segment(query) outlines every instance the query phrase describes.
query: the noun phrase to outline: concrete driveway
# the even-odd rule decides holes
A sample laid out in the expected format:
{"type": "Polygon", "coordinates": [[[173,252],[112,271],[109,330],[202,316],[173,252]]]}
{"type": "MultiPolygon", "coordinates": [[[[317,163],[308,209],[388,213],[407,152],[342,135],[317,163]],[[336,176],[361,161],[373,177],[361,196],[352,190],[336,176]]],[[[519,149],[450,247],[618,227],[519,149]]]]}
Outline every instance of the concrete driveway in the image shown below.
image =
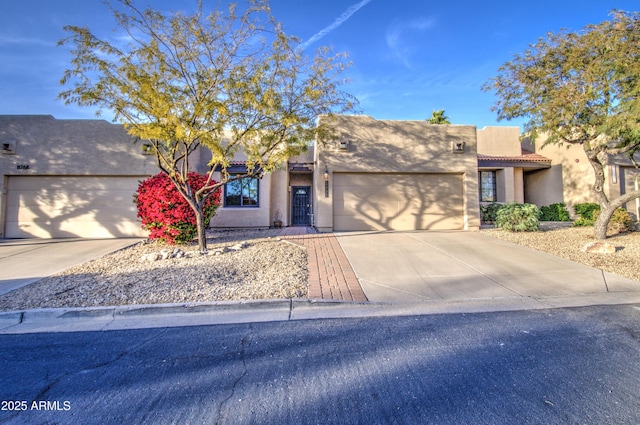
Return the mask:
{"type": "Polygon", "coordinates": [[[354,270],[369,301],[380,302],[407,302],[536,297],[555,297],[588,294],[605,294],[613,292],[640,292],[640,283],[606,272],[515,244],[490,237],[477,232],[451,231],[417,231],[413,232],[356,232],[334,233],[354,270]]]}
{"type": "Polygon", "coordinates": [[[65,270],[79,264],[105,255],[134,244],[141,240],[136,238],[116,239],[0,239],[0,295],[38,280],[65,270]]]}

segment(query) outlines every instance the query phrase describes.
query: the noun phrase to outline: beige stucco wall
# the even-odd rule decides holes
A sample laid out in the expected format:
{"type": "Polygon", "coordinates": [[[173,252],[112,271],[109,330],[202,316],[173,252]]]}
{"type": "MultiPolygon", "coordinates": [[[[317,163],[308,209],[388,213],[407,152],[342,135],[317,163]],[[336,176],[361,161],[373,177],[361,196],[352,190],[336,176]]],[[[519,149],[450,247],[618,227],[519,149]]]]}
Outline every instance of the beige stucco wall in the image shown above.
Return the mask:
{"type": "MultiPolygon", "coordinates": [[[[479,155],[484,155],[498,157],[519,157],[522,153],[522,146],[520,138],[520,131],[519,127],[507,127],[491,126],[482,128],[477,131],[477,150],[479,155]]],[[[508,202],[524,203],[524,174],[522,168],[512,167],[497,167],[495,168],[486,168],[486,170],[496,170],[496,186],[498,202],[508,202]]]]}
{"type": "MultiPolygon", "coordinates": [[[[210,223],[210,227],[227,228],[250,228],[254,227],[261,228],[265,228],[270,226],[270,221],[272,181],[273,175],[269,173],[259,180],[258,191],[258,201],[259,205],[256,207],[224,207],[224,187],[221,194],[222,200],[221,205],[212,219],[210,223]]],[[[220,176],[217,171],[213,176],[215,180],[220,181],[220,176]]],[[[278,174],[275,178],[282,177],[278,174]]]]}
{"type": "MultiPolygon", "coordinates": [[[[290,224],[290,218],[291,186],[298,185],[310,185],[311,176],[295,175],[290,175],[287,164],[281,164],[279,169],[264,176],[259,182],[259,207],[224,207],[224,201],[210,222],[210,227],[221,228],[249,228],[253,227],[262,228],[273,226],[273,223],[278,213],[285,226],[290,224]]],[[[313,146],[307,152],[289,159],[289,163],[295,163],[304,164],[313,169],[313,146]]],[[[239,153],[233,160],[242,162],[246,157],[239,153]]],[[[220,173],[215,172],[213,178],[220,181],[220,173]]],[[[209,161],[202,159],[205,165],[209,161]]],[[[208,156],[203,153],[202,158],[208,156]]]]}
{"type": "Polygon", "coordinates": [[[524,177],[524,183],[527,190],[524,199],[525,202],[535,204],[539,206],[545,206],[557,203],[564,202],[562,183],[563,168],[561,164],[552,164],[550,169],[539,170],[527,173],[524,177]]]}
{"type": "Polygon", "coordinates": [[[481,155],[496,156],[517,156],[521,155],[520,133],[519,127],[507,127],[489,126],[477,130],[477,153],[481,155]]]}
{"type": "Polygon", "coordinates": [[[333,213],[332,184],[334,172],[397,173],[451,173],[463,175],[464,209],[465,229],[477,229],[480,223],[479,219],[476,141],[476,126],[450,125],[432,125],[424,121],[402,121],[376,120],[367,116],[342,116],[323,117],[336,131],[336,140],[325,145],[320,144],[316,148],[316,160],[315,191],[317,198],[314,207],[316,225],[319,229],[328,231],[333,228],[333,213]],[[464,153],[452,153],[452,144],[456,142],[465,142],[464,153]],[[325,182],[323,176],[325,168],[329,171],[329,197],[325,196],[325,182]],[[345,150],[339,149],[339,142],[346,142],[349,147],[345,150]]]}
{"type": "Polygon", "coordinates": [[[59,120],[47,115],[2,115],[0,119],[0,143],[10,143],[15,145],[15,154],[0,154],[0,222],[0,236],[4,236],[7,195],[7,183],[10,176],[140,176],[141,178],[158,173],[154,157],[150,155],[143,155],[140,143],[134,143],[134,139],[126,133],[123,127],[103,120],[59,120]]]}
{"type": "Polygon", "coordinates": [[[103,120],[58,120],[51,116],[43,115],[26,116],[12,115],[0,116],[0,142],[11,141],[16,142],[16,155],[0,155],[0,170],[3,175],[31,175],[35,174],[54,175],[149,175],[157,173],[157,169],[154,156],[142,154],[141,143],[134,143],[134,139],[126,133],[122,125],[113,124],[103,120]],[[17,169],[17,164],[25,164],[29,166],[29,170],[17,169]]]}
{"type": "MultiPolygon", "coordinates": [[[[549,205],[553,203],[564,202],[572,212],[572,206],[578,203],[591,202],[596,202],[592,192],[592,188],[595,180],[594,172],[581,145],[543,145],[546,139],[543,135],[535,141],[535,152],[552,160],[552,168],[547,170],[541,170],[532,174],[527,177],[527,184],[528,190],[527,199],[539,205],[549,205]]],[[[606,187],[605,192],[610,191],[606,187]]],[[[608,182],[611,179],[607,177],[608,182]]]]}
{"type": "Polygon", "coordinates": [[[505,168],[496,169],[496,188],[497,202],[512,203],[524,203],[524,190],[523,186],[524,182],[523,172],[522,168],[504,167],[505,168]]]}

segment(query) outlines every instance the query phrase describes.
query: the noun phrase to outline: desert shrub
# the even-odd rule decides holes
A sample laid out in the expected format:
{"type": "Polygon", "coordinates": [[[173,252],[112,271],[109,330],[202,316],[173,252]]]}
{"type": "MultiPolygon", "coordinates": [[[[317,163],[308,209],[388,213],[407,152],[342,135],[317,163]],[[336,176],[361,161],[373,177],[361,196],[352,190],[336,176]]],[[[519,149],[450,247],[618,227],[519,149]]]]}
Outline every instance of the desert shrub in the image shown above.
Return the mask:
{"type": "MultiPolygon", "coordinates": [[[[634,225],[633,220],[628,211],[622,208],[617,208],[612,215],[610,220],[608,224],[608,230],[612,232],[618,233],[630,231],[634,230],[634,225]]],[[[592,213],[593,222],[595,222],[600,214],[600,210],[598,209],[592,213]]]]}
{"type": "Polygon", "coordinates": [[[482,223],[490,224],[495,222],[497,212],[501,208],[503,204],[493,203],[485,204],[480,206],[481,219],[482,223]]]}
{"type": "Polygon", "coordinates": [[[588,220],[593,218],[593,212],[601,210],[599,204],[595,203],[580,203],[574,205],[574,210],[576,214],[580,217],[588,220]]]}
{"type": "Polygon", "coordinates": [[[548,206],[544,206],[540,207],[540,221],[570,221],[569,213],[564,203],[555,203],[548,206]]]}
{"type": "Polygon", "coordinates": [[[577,219],[573,221],[572,226],[576,227],[580,227],[593,226],[595,222],[595,220],[591,219],[587,219],[582,217],[578,217],[577,219]]]}
{"type": "MultiPolygon", "coordinates": [[[[194,212],[166,174],[160,173],[141,182],[134,196],[134,201],[138,210],[138,217],[142,220],[142,227],[150,231],[149,238],[163,241],[170,244],[191,242],[197,234],[196,217],[194,212]]],[[[205,224],[211,219],[220,203],[220,190],[209,196],[204,207],[205,224]]],[[[207,177],[191,171],[188,175],[188,184],[194,190],[200,189],[206,182],[207,177]]]]}
{"type": "Polygon", "coordinates": [[[594,219],[594,212],[599,212],[600,208],[599,204],[595,203],[580,203],[574,205],[574,210],[578,217],[573,223],[573,226],[578,227],[589,226],[593,226],[597,217],[597,215],[594,219]]]}
{"type": "Polygon", "coordinates": [[[539,228],[539,222],[540,210],[536,205],[530,204],[521,204],[512,203],[504,205],[497,211],[495,223],[497,227],[507,230],[516,232],[525,231],[537,231],[539,228]]]}

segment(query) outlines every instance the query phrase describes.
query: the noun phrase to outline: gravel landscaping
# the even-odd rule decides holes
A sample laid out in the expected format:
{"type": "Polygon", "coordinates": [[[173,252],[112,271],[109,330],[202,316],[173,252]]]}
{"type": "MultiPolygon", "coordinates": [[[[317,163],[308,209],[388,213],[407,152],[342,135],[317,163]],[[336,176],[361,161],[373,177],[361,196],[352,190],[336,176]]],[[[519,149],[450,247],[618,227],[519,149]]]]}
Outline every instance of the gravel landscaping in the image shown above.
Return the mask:
{"type": "Polygon", "coordinates": [[[493,228],[480,230],[484,234],[529,247],[609,272],[634,280],[640,281],[640,232],[631,232],[609,235],[606,241],[616,246],[616,252],[612,254],[604,254],[586,253],[583,249],[588,243],[593,241],[593,227],[572,227],[567,223],[542,223],[539,232],[511,232],[493,228]]]}
{"type": "Polygon", "coordinates": [[[83,264],[13,291],[0,297],[0,310],[16,310],[40,308],[106,306],[140,304],[204,302],[232,300],[303,298],[307,296],[307,256],[304,248],[279,239],[279,230],[209,232],[208,237],[209,255],[203,256],[198,253],[197,246],[169,246],[158,243],[141,243],[83,264]],[[162,254],[169,258],[174,252],[179,255],[173,258],[162,259],[162,254]]]}
{"type": "MultiPolygon", "coordinates": [[[[280,229],[245,231],[209,231],[208,236],[209,255],[201,256],[197,251],[197,246],[169,246],[154,242],[141,243],[83,264],[0,296],[0,311],[40,308],[103,306],[166,303],[190,303],[238,300],[306,298],[308,282],[307,255],[304,248],[278,238],[280,229]]],[[[593,228],[575,228],[545,222],[540,231],[515,233],[496,229],[482,229],[483,234],[526,246],[629,278],[640,281],[640,232],[612,235],[606,240],[616,246],[615,254],[588,254],[583,251],[584,246],[592,240],[593,228]]]]}

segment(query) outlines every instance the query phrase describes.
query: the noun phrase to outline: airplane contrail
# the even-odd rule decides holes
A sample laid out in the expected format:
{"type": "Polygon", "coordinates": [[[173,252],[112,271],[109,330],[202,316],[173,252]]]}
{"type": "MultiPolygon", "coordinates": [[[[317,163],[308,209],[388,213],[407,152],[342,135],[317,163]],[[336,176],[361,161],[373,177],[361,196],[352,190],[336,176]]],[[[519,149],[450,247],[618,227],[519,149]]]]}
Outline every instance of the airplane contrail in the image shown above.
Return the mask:
{"type": "Polygon", "coordinates": [[[302,50],[306,49],[309,45],[317,41],[338,27],[348,19],[356,12],[370,2],[372,0],[363,0],[358,3],[351,6],[336,19],[332,24],[315,34],[308,40],[300,44],[299,47],[302,50]]]}

